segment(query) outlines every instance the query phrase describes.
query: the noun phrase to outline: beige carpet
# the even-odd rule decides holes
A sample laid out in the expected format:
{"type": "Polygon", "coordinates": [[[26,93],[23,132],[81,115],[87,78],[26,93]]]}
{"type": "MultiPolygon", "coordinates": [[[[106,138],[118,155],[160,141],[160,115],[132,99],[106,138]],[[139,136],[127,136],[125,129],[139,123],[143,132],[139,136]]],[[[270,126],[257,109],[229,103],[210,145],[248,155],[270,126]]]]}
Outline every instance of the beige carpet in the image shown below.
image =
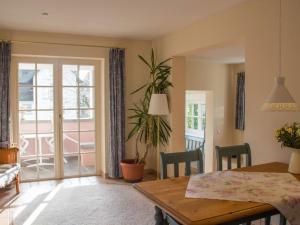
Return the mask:
{"type": "Polygon", "coordinates": [[[37,194],[34,188],[24,193],[11,204],[9,214],[13,221],[13,225],[151,225],[155,224],[154,219],[154,207],[152,203],[134,189],[132,186],[123,184],[109,184],[102,183],[90,185],[76,186],[57,185],[50,191],[45,191],[37,194]]]}

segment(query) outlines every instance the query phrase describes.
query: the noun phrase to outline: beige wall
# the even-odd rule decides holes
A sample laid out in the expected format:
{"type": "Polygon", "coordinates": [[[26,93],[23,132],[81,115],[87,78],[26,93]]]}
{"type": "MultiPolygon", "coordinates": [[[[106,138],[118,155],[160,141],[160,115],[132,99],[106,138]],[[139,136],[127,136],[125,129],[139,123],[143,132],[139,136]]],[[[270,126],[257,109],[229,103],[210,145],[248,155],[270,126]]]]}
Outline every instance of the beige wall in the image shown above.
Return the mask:
{"type": "MultiPolygon", "coordinates": [[[[222,43],[231,42],[238,40],[245,40],[245,56],[246,60],[245,69],[247,74],[246,81],[246,120],[245,141],[249,142],[251,146],[253,155],[253,163],[256,164],[274,161],[280,161],[287,162],[289,157],[289,153],[281,149],[279,144],[274,139],[274,130],[285,122],[299,121],[299,112],[287,113],[283,113],[261,112],[259,109],[272,88],[274,76],[278,74],[278,24],[279,0],[251,0],[226,11],[195,23],[181,30],[154,41],[153,45],[159,52],[161,57],[165,57],[182,55],[186,53],[222,43]]],[[[287,80],[287,86],[297,102],[300,103],[300,89],[298,88],[300,80],[299,73],[300,69],[299,65],[300,51],[300,28],[299,24],[300,20],[300,0],[285,0],[283,8],[283,73],[287,80]]]]}
{"type": "Polygon", "coordinates": [[[186,60],[186,90],[204,90],[211,91],[213,96],[213,100],[214,112],[206,112],[214,114],[214,145],[228,145],[232,144],[233,124],[232,109],[232,105],[230,89],[230,79],[229,66],[225,64],[217,63],[206,62],[197,60],[186,60]]]}
{"type": "MultiPolygon", "coordinates": [[[[38,42],[50,42],[81,45],[97,45],[111,47],[120,47],[126,49],[126,66],[125,89],[126,125],[126,133],[127,135],[130,127],[129,127],[127,119],[128,113],[127,109],[136,101],[139,99],[139,95],[130,95],[131,92],[140,85],[145,83],[145,79],[149,76],[146,68],[137,57],[138,53],[147,57],[150,53],[151,47],[151,41],[140,41],[120,39],[89,36],[48,33],[30,32],[4,30],[0,30],[0,39],[15,40],[38,42]]],[[[83,47],[59,45],[25,43],[13,43],[12,54],[38,55],[76,57],[85,57],[99,59],[104,59],[104,68],[101,87],[103,96],[101,96],[102,101],[101,106],[102,110],[106,108],[106,111],[102,111],[101,123],[106,125],[101,127],[101,157],[101,171],[106,173],[107,163],[107,152],[109,137],[108,127],[109,119],[109,107],[106,107],[109,101],[108,88],[108,48],[90,47],[83,47]]],[[[126,157],[132,157],[134,150],[134,144],[133,140],[126,143],[126,157]]],[[[155,169],[155,153],[152,153],[148,159],[146,167],[155,169]]]]}

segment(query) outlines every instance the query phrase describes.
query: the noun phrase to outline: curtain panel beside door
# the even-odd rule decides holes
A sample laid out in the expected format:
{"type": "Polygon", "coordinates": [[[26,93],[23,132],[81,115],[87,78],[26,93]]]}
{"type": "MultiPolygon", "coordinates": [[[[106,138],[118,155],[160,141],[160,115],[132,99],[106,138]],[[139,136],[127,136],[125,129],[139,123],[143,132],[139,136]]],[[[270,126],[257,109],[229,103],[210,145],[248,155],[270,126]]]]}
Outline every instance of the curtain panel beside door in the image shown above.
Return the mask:
{"type": "Polygon", "coordinates": [[[10,110],[9,97],[9,80],[10,74],[11,52],[11,44],[12,43],[4,41],[0,42],[0,148],[5,148],[9,147],[10,143],[9,121],[10,110]]]}
{"type": "Polygon", "coordinates": [[[109,56],[109,71],[110,105],[110,141],[108,171],[108,175],[113,178],[117,178],[122,176],[120,166],[120,162],[124,159],[125,155],[125,112],[124,93],[125,59],[125,50],[116,48],[114,49],[110,49],[109,56]]]}
{"type": "Polygon", "coordinates": [[[244,130],[245,128],[245,72],[241,72],[237,74],[237,78],[236,97],[236,102],[235,121],[235,129],[244,130]]]}

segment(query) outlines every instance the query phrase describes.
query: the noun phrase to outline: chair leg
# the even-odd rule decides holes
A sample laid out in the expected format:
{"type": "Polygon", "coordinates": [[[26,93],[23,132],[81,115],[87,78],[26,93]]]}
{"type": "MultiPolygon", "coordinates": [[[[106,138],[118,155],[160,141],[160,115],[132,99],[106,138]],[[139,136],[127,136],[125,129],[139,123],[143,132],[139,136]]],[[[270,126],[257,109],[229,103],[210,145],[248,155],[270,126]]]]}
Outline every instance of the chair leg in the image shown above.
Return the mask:
{"type": "Polygon", "coordinates": [[[266,217],[265,218],[265,225],[270,225],[271,223],[271,218],[272,217],[268,216],[266,217]]]}
{"type": "Polygon", "coordinates": [[[17,174],[15,179],[16,181],[16,193],[19,194],[20,192],[20,181],[19,174],[17,174]]]}
{"type": "Polygon", "coordinates": [[[281,213],[280,216],[280,225],[286,225],[286,219],[281,213]]]}

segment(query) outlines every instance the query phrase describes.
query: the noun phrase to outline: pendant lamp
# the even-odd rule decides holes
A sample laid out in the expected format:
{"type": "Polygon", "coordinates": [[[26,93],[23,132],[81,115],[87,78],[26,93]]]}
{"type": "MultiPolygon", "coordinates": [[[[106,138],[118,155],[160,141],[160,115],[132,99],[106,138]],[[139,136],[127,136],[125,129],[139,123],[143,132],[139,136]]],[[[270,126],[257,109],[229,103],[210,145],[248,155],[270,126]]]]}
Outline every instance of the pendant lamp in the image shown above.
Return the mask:
{"type": "Polygon", "coordinates": [[[275,83],[273,88],[269,96],[266,100],[261,109],[263,111],[297,111],[297,105],[295,101],[289,92],[285,85],[285,79],[282,75],[282,43],[281,39],[282,33],[282,0],[280,0],[279,19],[279,74],[275,79],[275,83]]]}

